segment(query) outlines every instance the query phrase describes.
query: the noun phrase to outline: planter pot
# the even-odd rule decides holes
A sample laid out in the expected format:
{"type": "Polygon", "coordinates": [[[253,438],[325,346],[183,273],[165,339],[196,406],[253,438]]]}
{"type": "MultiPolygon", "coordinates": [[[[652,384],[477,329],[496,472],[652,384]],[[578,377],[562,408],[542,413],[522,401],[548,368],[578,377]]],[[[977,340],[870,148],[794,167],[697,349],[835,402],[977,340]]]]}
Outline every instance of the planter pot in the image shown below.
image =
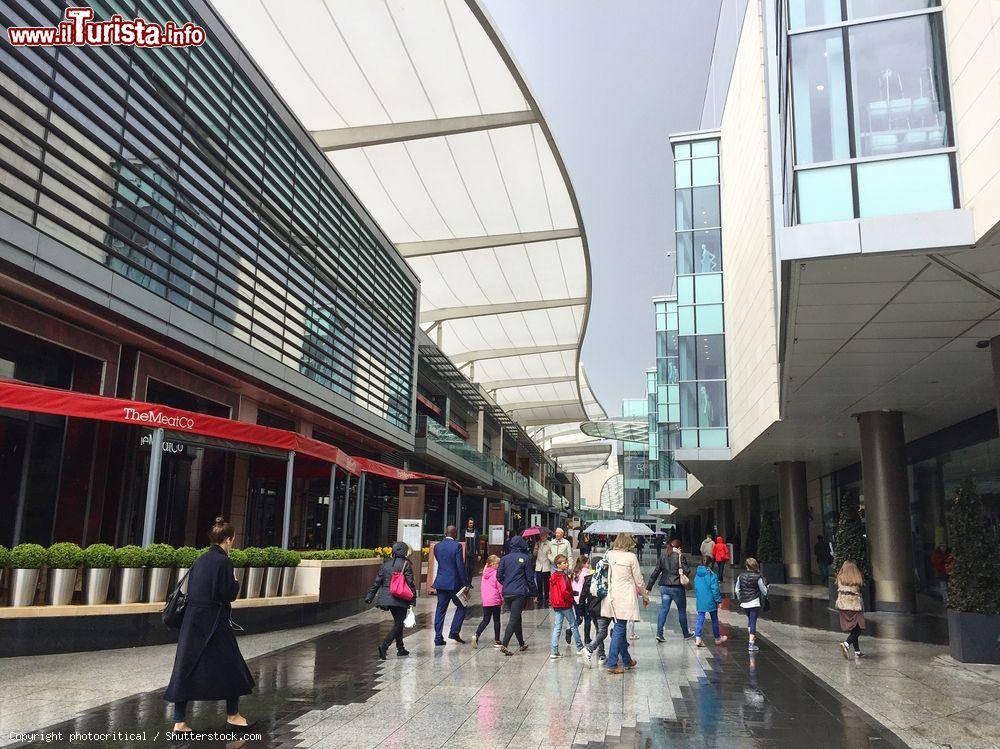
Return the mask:
{"type": "Polygon", "coordinates": [[[772,563],[762,562],[760,564],[761,572],[768,584],[776,583],[777,584],[783,584],[786,582],[784,566],[782,563],[772,563]]]}
{"type": "Polygon", "coordinates": [[[265,588],[264,597],[276,597],[278,594],[280,581],[283,567],[268,567],[265,582],[265,588]]]}
{"type": "Polygon", "coordinates": [[[244,592],[244,598],[256,598],[260,597],[261,586],[263,579],[265,568],[256,567],[247,568],[246,579],[246,586],[244,592]]]}
{"type": "Polygon", "coordinates": [[[965,663],[1000,664],[1000,614],[986,614],[963,612],[947,609],[950,655],[958,661],[965,663]]]}
{"type": "Polygon", "coordinates": [[[187,575],[190,571],[190,568],[177,568],[173,584],[171,591],[178,584],[180,584],[183,593],[187,594],[188,588],[188,579],[187,575]],[[181,581],[183,577],[183,583],[181,581]]]}
{"type": "Polygon", "coordinates": [[[282,578],[281,593],[282,596],[289,596],[293,594],[294,583],[297,567],[285,567],[282,578]]]}
{"type": "Polygon", "coordinates": [[[164,568],[150,568],[149,583],[147,594],[147,602],[151,603],[158,602],[165,602],[173,572],[173,568],[166,567],[164,568]]]}
{"type": "MultiPolygon", "coordinates": [[[[235,577],[240,585],[240,589],[242,590],[242,586],[245,578],[245,574],[246,568],[234,568],[235,577]]],[[[239,592],[236,596],[239,597],[239,592]]]]}
{"type": "Polygon", "coordinates": [[[88,568],[85,570],[84,587],[84,598],[86,605],[97,605],[107,603],[108,593],[112,570],[109,568],[88,568]]]}
{"type": "Polygon", "coordinates": [[[49,569],[49,582],[47,590],[48,605],[67,605],[71,603],[77,578],[78,570],[74,569],[49,569]]]}
{"type": "Polygon", "coordinates": [[[145,568],[122,568],[121,572],[119,592],[119,602],[123,604],[135,603],[139,601],[145,568]]]}
{"type": "Polygon", "coordinates": [[[12,573],[11,592],[10,596],[11,600],[11,606],[32,606],[34,602],[40,570],[36,569],[13,569],[12,573]]]}

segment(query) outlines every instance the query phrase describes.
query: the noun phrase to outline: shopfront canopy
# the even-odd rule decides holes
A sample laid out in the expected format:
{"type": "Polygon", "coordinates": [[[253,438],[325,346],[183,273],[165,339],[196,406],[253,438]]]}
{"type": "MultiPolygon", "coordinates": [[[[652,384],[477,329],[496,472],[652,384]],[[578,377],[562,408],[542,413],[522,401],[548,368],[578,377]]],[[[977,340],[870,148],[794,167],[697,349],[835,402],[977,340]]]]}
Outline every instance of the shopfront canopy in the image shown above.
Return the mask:
{"type": "Polygon", "coordinates": [[[335,465],[356,476],[366,473],[401,481],[426,481],[450,482],[446,477],[404,470],[370,459],[355,457],[334,446],[293,432],[175,408],[155,403],[107,397],[0,380],[0,408],[121,423],[153,429],[159,428],[178,436],[195,435],[260,447],[282,450],[335,465]]]}

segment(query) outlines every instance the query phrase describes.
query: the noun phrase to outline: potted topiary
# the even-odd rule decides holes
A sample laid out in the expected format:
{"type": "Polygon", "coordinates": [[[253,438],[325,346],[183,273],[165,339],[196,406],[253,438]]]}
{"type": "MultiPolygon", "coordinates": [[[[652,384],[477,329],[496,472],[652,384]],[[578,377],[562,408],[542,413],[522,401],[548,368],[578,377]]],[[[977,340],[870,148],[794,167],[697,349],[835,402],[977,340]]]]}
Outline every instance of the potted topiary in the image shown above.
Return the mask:
{"type": "Polygon", "coordinates": [[[229,557],[234,567],[235,576],[241,587],[244,580],[247,564],[247,555],[245,551],[237,548],[232,548],[229,553],[229,557]]]}
{"type": "Polygon", "coordinates": [[[46,561],[46,550],[38,544],[26,543],[17,545],[11,550],[10,563],[13,570],[11,588],[11,606],[33,606],[39,575],[39,571],[46,561]]]}
{"type": "Polygon", "coordinates": [[[247,570],[246,577],[246,585],[244,593],[246,598],[256,598],[260,597],[261,587],[267,561],[263,550],[257,547],[249,547],[245,549],[247,570]]]}
{"type": "Polygon", "coordinates": [[[285,550],[276,546],[270,546],[263,549],[267,570],[264,589],[264,597],[275,597],[278,595],[279,587],[285,556],[285,550]]]}
{"type": "Polygon", "coordinates": [[[180,547],[175,550],[175,560],[177,567],[177,574],[176,578],[177,582],[181,584],[181,588],[184,593],[187,593],[188,580],[187,575],[188,572],[202,552],[201,550],[188,546],[180,547]]]}
{"type": "Polygon", "coordinates": [[[296,570],[300,563],[302,558],[298,552],[292,551],[285,551],[284,556],[284,567],[282,581],[282,596],[292,596],[293,592],[296,570]]]}
{"type": "Polygon", "coordinates": [[[126,545],[115,550],[115,564],[121,571],[119,589],[119,604],[129,604],[139,601],[146,562],[148,558],[147,551],[135,545],[126,545]]]}
{"type": "Polygon", "coordinates": [[[774,511],[764,511],[761,515],[760,531],[757,546],[757,557],[760,564],[762,574],[769,584],[774,583],[782,584],[786,581],[780,540],[774,511]]]}
{"type": "Polygon", "coordinates": [[[48,605],[67,605],[71,603],[76,584],[79,569],[83,563],[83,551],[78,544],[70,542],[59,542],[51,545],[47,551],[46,561],[49,572],[49,583],[47,589],[48,605]]]}
{"type": "Polygon", "coordinates": [[[147,594],[147,602],[165,602],[176,560],[176,551],[171,545],[163,543],[154,543],[146,547],[147,557],[147,565],[150,569],[149,584],[147,594]]]}
{"type": "Polygon", "coordinates": [[[972,482],[966,481],[957,489],[946,510],[949,543],[954,561],[949,574],[947,613],[951,656],[960,662],[971,663],[1000,664],[1000,562],[996,557],[997,548],[986,530],[989,526],[983,504],[972,482]]]}
{"type": "Polygon", "coordinates": [[[84,592],[86,605],[99,605],[107,602],[108,592],[112,569],[115,565],[115,550],[110,544],[96,543],[90,545],[83,550],[83,564],[85,569],[84,592]]]}
{"type": "Polygon", "coordinates": [[[828,581],[830,606],[835,607],[837,592],[836,575],[845,561],[851,560],[857,565],[865,580],[861,590],[863,606],[866,611],[874,611],[874,586],[871,567],[868,555],[867,544],[856,498],[846,498],[841,510],[834,539],[834,576],[828,581]]]}

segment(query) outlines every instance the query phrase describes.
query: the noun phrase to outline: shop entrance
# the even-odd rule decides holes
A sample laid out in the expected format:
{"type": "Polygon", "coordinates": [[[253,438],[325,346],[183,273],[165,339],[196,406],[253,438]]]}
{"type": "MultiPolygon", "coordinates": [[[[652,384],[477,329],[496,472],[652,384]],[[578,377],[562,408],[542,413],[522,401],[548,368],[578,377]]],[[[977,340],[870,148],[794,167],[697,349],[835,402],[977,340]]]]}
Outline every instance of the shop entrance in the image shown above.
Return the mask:
{"type": "Polygon", "coordinates": [[[66,418],[57,416],[0,409],[0,514],[5,520],[0,526],[0,544],[10,547],[23,542],[37,543],[47,545],[53,542],[53,525],[59,486],[59,479],[66,418]]]}

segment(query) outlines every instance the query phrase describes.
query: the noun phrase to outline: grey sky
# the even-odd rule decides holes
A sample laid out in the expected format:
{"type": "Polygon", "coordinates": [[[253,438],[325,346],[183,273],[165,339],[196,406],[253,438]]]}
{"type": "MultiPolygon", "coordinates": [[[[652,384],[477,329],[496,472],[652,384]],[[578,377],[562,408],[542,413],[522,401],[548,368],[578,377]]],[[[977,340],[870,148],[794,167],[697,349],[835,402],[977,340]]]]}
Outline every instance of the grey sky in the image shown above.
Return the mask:
{"type": "Polygon", "coordinates": [[[698,128],[721,0],[483,0],[530,84],[553,132],[577,193],[589,241],[593,278],[593,299],[583,359],[595,392],[611,416],[620,413],[621,398],[645,396],[645,369],[655,364],[654,331],[651,297],[668,292],[674,266],[665,254],[673,249],[672,168],[666,134],[698,128]]]}

